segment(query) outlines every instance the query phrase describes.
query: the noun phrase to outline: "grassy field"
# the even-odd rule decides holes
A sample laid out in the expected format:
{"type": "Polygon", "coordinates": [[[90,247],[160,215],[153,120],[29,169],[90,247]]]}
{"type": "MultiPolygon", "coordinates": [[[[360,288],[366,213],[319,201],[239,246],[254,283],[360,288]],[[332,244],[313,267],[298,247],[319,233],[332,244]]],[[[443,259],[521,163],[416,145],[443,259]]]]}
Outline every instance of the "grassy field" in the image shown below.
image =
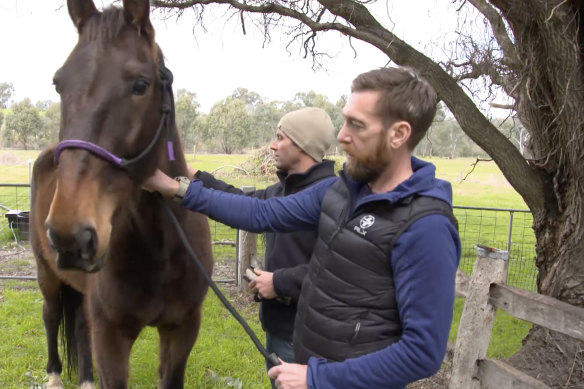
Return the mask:
{"type": "MultiPolygon", "coordinates": [[[[201,334],[189,361],[187,387],[210,388],[240,387],[247,388],[268,388],[263,362],[260,356],[239,326],[210,292],[204,306],[201,334]]],[[[0,387],[34,387],[35,383],[44,382],[44,367],[46,363],[44,332],[40,315],[42,299],[35,284],[0,280],[0,336],[4,341],[0,343],[0,387]]],[[[454,197],[454,204],[458,206],[487,207],[526,209],[524,202],[507,182],[494,162],[481,162],[467,178],[475,159],[431,159],[437,167],[437,176],[452,182],[454,197]]],[[[141,334],[133,350],[131,365],[131,388],[152,388],[155,381],[157,358],[157,337],[154,330],[148,329],[141,334]]],[[[263,188],[274,181],[269,178],[249,177],[230,167],[241,164],[247,157],[242,155],[208,155],[200,154],[195,157],[188,156],[188,163],[202,170],[211,171],[219,168],[217,176],[237,186],[248,185],[263,188]]],[[[521,345],[521,341],[530,329],[530,324],[515,319],[500,311],[495,322],[488,353],[490,358],[505,358],[513,354],[521,345]]],[[[0,151],[0,183],[27,183],[29,175],[28,161],[37,157],[38,151],[0,151]]],[[[457,218],[465,217],[465,234],[474,235],[479,218],[492,229],[494,242],[505,242],[509,222],[506,214],[496,216],[491,219],[457,210],[457,218]]],[[[13,207],[15,201],[26,204],[28,191],[20,195],[13,193],[14,189],[0,188],[0,203],[13,207]]],[[[256,307],[252,305],[246,308],[245,316],[258,335],[262,334],[257,318],[256,307]]],[[[233,247],[219,246],[215,256],[218,262],[231,261],[234,253],[233,247]]],[[[450,336],[451,341],[455,341],[463,300],[459,298],[456,302],[454,313],[455,317],[450,336]]],[[[213,232],[217,240],[224,236],[233,237],[233,231],[224,226],[213,226],[213,232]]],[[[469,249],[463,253],[463,258],[473,263],[475,254],[473,245],[469,243],[469,249]]],[[[514,237],[514,241],[531,244],[533,237],[528,234],[522,237],[514,237]]],[[[517,217],[513,223],[531,223],[517,217]]],[[[73,381],[67,381],[67,388],[74,388],[73,381]]],[[[11,237],[8,233],[4,238],[5,243],[10,241],[11,237]]],[[[525,225],[519,226],[513,230],[526,230],[525,225]]],[[[529,270],[533,271],[533,263],[529,270]]]]}
{"type": "MultiPolygon", "coordinates": [[[[187,370],[185,387],[214,389],[230,387],[235,388],[270,388],[265,376],[262,358],[238,323],[231,316],[210,290],[204,305],[202,325],[198,340],[190,356],[187,370]]],[[[0,336],[3,340],[0,344],[0,388],[41,388],[33,385],[45,382],[46,349],[41,315],[42,307],[42,298],[34,282],[10,281],[0,284],[0,336]]],[[[157,335],[155,329],[148,328],[141,333],[132,350],[131,361],[130,388],[152,388],[157,381],[157,335]]],[[[257,313],[255,305],[251,305],[241,312],[258,336],[262,333],[257,320],[257,313]]],[[[64,379],[65,388],[76,388],[76,379],[64,379]]]]}

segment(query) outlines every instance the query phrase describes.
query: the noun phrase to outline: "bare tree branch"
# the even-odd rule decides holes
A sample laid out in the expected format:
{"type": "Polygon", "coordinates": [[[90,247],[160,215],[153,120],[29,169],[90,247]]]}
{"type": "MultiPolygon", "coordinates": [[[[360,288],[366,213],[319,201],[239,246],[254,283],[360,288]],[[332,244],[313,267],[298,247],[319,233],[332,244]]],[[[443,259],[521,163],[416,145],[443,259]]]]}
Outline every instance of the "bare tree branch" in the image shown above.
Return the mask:
{"type": "Polygon", "coordinates": [[[486,0],[466,0],[470,3],[489,20],[494,36],[499,44],[504,53],[505,57],[503,60],[509,67],[515,67],[519,60],[513,43],[507,32],[505,24],[502,18],[495,8],[488,4],[486,0]]]}
{"type": "Polygon", "coordinates": [[[515,105],[505,104],[503,104],[491,102],[489,105],[494,108],[504,109],[508,109],[510,110],[515,109],[515,105]]]}

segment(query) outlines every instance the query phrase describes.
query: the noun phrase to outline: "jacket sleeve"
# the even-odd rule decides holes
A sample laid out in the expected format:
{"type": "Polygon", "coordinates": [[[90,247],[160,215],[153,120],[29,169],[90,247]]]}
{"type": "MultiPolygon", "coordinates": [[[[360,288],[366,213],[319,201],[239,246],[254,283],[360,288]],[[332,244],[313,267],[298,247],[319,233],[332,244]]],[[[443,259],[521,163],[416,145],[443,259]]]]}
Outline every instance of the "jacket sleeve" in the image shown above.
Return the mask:
{"type": "Polygon", "coordinates": [[[304,264],[293,267],[275,270],[273,274],[273,284],[277,295],[281,297],[290,298],[294,301],[298,301],[303,280],[308,271],[308,264],[304,264]]]}
{"type": "Polygon", "coordinates": [[[207,172],[203,171],[198,171],[195,177],[201,180],[206,188],[209,188],[238,195],[246,195],[259,198],[264,198],[264,190],[257,190],[249,192],[245,192],[238,188],[221,180],[217,179],[211,174],[207,172]]]}
{"type": "Polygon", "coordinates": [[[431,215],[420,219],[411,225],[398,239],[392,251],[392,264],[399,315],[403,330],[400,340],[384,349],[359,357],[336,363],[329,363],[321,359],[311,358],[308,363],[307,382],[310,389],[355,388],[372,389],[405,388],[407,384],[431,375],[439,370],[445,353],[453,313],[455,276],[460,256],[460,241],[455,227],[443,215],[431,215]]]}
{"type": "Polygon", "coordinates": [[[320,182],[303,191],[296,194],[282,197],[276,197],[265,200],[218,191],[212,189],[204,188],[201,180],[193,180],[189,186],[181,205],[191,210],[205,214],[215,220],[232,227],[254,232],[286,232],[316,229],[320,213],[321,203],[324,195],[335,178],[331,178],[320,182]]]}

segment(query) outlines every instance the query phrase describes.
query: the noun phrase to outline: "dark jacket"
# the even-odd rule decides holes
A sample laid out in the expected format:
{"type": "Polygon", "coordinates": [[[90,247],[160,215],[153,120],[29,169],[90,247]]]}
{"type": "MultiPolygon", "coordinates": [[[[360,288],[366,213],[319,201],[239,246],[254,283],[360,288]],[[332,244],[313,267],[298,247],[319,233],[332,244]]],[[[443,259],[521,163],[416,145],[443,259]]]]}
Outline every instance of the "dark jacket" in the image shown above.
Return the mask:
{"type": "MultiPolygon", "coordinates": [[[[260,319],[264,330],[273,334],[291,341],[293,331],[298,299],[302,282],[308,268],[308,264],[317,236],[316,231],[300,231],[289,233],[265,233],[265,262],[267,271],[273,272],[273,279],[274,287],[279,299],[262,300],[260,310],[260,319]]],[[[333,161],[325,160],[314,165],[305,173],[286,174],[283,170],[276,173],[280,181],[264,189],[245,193],[246,195],[262,199],[284,196],[299,192],[321,180],[335,176],[333,161]]],[[[199,171],[195,177],[203,181],[205,187],[235,194],[245,194],[242,190],[215,178],[210,173],[199,171]]]]}

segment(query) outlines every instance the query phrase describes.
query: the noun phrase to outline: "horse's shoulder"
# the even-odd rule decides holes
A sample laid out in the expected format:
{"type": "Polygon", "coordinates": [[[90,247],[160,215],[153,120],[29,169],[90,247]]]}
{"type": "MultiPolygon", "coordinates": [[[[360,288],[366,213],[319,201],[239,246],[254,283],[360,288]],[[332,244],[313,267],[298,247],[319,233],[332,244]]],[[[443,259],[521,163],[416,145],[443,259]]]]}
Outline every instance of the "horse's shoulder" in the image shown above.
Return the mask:
{"type": "Polygon", "coordinates": [[[48,173],[54,171],[56,167],[55,158],[55,147],[50,147],[42,151],[36,159],[33,165],[33,172],[32,176],[33,182],[37,181],[43,177],[48,173]]]}

